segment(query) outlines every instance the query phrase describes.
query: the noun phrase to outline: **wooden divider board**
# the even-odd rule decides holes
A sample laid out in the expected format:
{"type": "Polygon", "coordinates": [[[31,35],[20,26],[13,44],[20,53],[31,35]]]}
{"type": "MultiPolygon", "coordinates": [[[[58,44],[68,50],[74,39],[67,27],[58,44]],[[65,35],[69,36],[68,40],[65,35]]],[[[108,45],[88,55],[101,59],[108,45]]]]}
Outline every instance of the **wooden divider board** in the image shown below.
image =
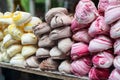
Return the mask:
{"type": "Polygon", "coordinates": [[[88,78],[86,77],[78,77],[73,75],[67,74],[63,74],[57,71],[52,72],[54,71],[42,71],[38,68],[27,68],[29,67],[25,68],[23,67],[14,66],[8,63],[6,63],[0,62],[0,67],[5,68],[11,69],[24,72],[29,73],[30,73],[43,76],[54,78],[66,80],[88,80],[88,78]]]}

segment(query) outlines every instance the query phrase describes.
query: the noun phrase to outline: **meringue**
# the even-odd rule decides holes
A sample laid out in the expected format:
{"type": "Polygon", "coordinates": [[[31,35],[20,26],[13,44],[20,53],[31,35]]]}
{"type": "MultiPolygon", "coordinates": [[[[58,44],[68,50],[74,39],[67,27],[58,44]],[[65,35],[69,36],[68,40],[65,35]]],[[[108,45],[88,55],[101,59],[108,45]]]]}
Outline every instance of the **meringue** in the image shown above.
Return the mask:
{"type": "Polygon", "coordinates": [[[106,51],[102,52],[101,52],[96,55],[92,58],[93,65],[96,67],[101,68],[107,68],[111,67],[111,66],[113,62],[114,58],[112,54],[106,51]]]}
{"type": "Polygon", "coordinates": [[[104,18],[103,16],[99,16],[91,25],[88,31],[88,32],[91,37],[94,37],[101,34],[108,34],[110,29],[110,27],[105,23],[104,18]]]}
{"type": "Polygon", "coordinates": [[[16,54],[15,56],[11,58],[10,63],[11,64],[15,66],[21,67],[25,67],[27,64],[26,65],[25,58],[20,54],[16,54]]]}
{"type": "Polygon", "coordinates": [[[114,54],[120,55],[120,39],[116,39],[115,43],[114,44],[114,54]]]}
{"type": "Polygon", "coordinates": [[[108,80],[120,80],[120,71],[116,69],[114,69],[111,73],[108,80]]]}
{"type": "Polygon", "coordinates": [[[37,42],[37,37],[32,33],[26,33],[21,36],[21,41],[22,45],[23,45],[36,44],[37,42]]]}
{"type": "Polygon", "coordinates": [[[53,47],[50,51],[50,56],[55,59],[64,59],[66,55],[62,52],[55,46],[56,47],[53,47]]]}
{"type": "Polygon", "coordinates": [[[115,68],[119,70],[120,70],[120,56],[116,56],[113,63],[115,68]]]}
{"type": "Polygon", "coordinates": [[[89,43],[91,39],[92,39],[88,33],[89,32],[85,29],[81,30],[80,30],[73,35],[72,38],[74,41],[81,42],[89,43]]]}
{"type": "Polygon", "coordinates": [[[68,14],[68,12],[66,8],[60,7],[56,7],[58,8],[53,8],[48,11],[45,15],[45,19],[47,23],[50,23],[51,19],[58,13],[62,13],[61,12],[65,14],[68,14]]]}
{"type": "Polygon", "coordinates": [[[71,71],[74,75],[82,77],[82,76],[86,76],[91,68],[92,64],[90,60],[91,59],[87,57],[83,57],[85,58],[82,58],[72,62],[71,65],[72,70],[71,71]]]}
{"type": "Polygon", "coordinates": [[[111,24],[119,20],[120,18],[120,14],[119,9],[120,11],[120,5],[113,5],[111,6],[110,6],[106,9],[105,14],[105,20],[106,24],[111,24]]]}
{"type": "Polygon", "coordinates": [[[67,15],[66,15],[63,13],[57,13],[52,19],[50,24],[51,26],[51,28],[55,28],[63,26],[67,26],[71,24],[72,19],[67,15]]]}
{"type": "Polygon", "coordinates": [[[50,39],[49,36],[50,35],[44,35],[39,39],[38,44],[38,46],[41,47],[51,47],[55,45],[55,42],[50,39]]]}
{"type": "Polygon", "coordinates": [[[9,55],[5,52],[3,52],[1,56],[2,60],[2,62],[7,62],[7,64],[10,60],[10,59],[9,55]]]}
{"type": "Polygon", "coordinates": [[[67,60],[66,60],[62,62],[61,63],[58,68],[59,72],[64,73],[70,74],[71,72],[71,66],[69,61],[67,60]]]}
{"type": "Polygon", "coordinates": [[[8,30],[9,34],[11,34],[15,40],[21,40],[21,35],[22,37],[23,33],[20,29],[17,28],[15,24],[12,24],[8,26],[8,30]]]}
{"type": "Polygon", "coordinates": [[[57,70],[57,69],[59,65],[59,63],[51,58],[48,58],[44,60],[40,63],[39,68],[42,70],[47,70],[48,71],[49,70],[53,71],[57,70]]]}
{"type": "Polygon", "coordinates": [[[39,24],[33,27],[33,31],[36,36],[39,36],[46,33],[49,33],[51,30],[50,26],[46,23],[42,23],[40,24],[39,24]]]}
{"type": "Polygon", "coordinates": [[[11,45],[9,48],[8,46],[7,53],[10,57],[12,57],[21,52],[22,48],[22,45],[16,45],[18,44],[14,45],[11,45]]]}
{"type": "Polygon", "coordinates": [[[58,48],[64,53],[65,53],[69,52],[71,48],[73,43],[70,38],[66,38],[61,40],[58,42],[58,48]]]}
{"type": "Polygon", "coordinates": [[[49,37],[51,40],[56,40],[69,37],[71,36],[71,31],[69,26],[65,26],[67,27],[63,27],[55,29],[54,30],[50,32],[49,37]]]}
{"type": "Polygon", "coordinates": [[[116,39],[116,38],[120,38],[120,29],[119,31],[120,27],[119,29],[120,24],[120,20],[116,22],[116,24],[111,27],[110,34],[111,38],[116,39]]]}
{"type": "Polygon", "coordinates": [[[33,56],[32,56],[27,59],[26,60],[27,66],[34,68],[35,68],[39,67],[39,64],[37,60],[37,57],[33,56]]]}
{"type": "Polygon", "coordinates": [[[0,31],[0,41],[3,40],[4,35],[2,31],[0,31]]]}
{"type": "Polygon", "coordinates": [[[38,48],[36,52],[36,56],[39,57],[49,57],[50,56],[49,51],[48,49],[42,48],[38,48]]]}
{"type": "Polygon", "coordinates": [[[75,43],[72,45],[71,52],[71,57],[73,60],[77,59],[81,57],[89,54],[88,49],[88,45],[84,43],[80,42],[79,43],[75,43]]]}
{"type": "Polygon", "coordinates": [[[17,26],[22,26],[28,22],[32,19],[32,15],[30,13],[19,11],[17,11],[13,13],[13,17],[12,18],[14,22],[17,26]]]}
{"type": "Polygon", "coordinates": [[[24,31],[27,32],[32,32],[32,28],[37,25],[42,23],[41,19],[37,17],[32,17],[31,21],[26,24],[24,28],[24,31]]]}
{"type": "Polygon", "coordinates": [[[77,4],[75,12],[76,12],[75,15],[75,19],[81,24],[87,24],[92,22],[98,15],[97,9],[96,8],[94,4],[91,0],[87,1],[85,0],[81,0],[81,2],[80,0],[78,4],[77,4]]]}
{"type": "Polygon", "coordinates": [[[90,69],[89,76],[89,80],[107,80],[109,76],[110,72],[109,69],[96,68],[94,67],[90,69]]]}
{"type": "Polygon", "coordinates": [[[35,53],[37,49],[35,46],[30,45],[28,46],[23,46],[21,53],[25,58],[25,59],[29,57],[34,54],[35,54],[35,53]]]}
{"type": "Polygon", "coordinates": [[[20,43],[20,42],[14,39],[13,38],[10,34],[7,34],[3,39],[2,46],[1,44],[1,49],[3,49],[7,48],[12,45],[16,43],[20,43]]]}
{"type": "Polygon", "coordinates": [[[112,48],[112,42],[108,37],[101,35],[95,38],[90,41],[89,46],[88,48],[90,52],[98,52],[106,50],[112,48]]]}
{"type": "Polygon", "coordinates": [[[71,27],[72,32],[75,32],[81,29],[86,28],[90,25],[88,24],[82,24],[78,23],[78,22],[75,18],[72,20],[71,27]]]}

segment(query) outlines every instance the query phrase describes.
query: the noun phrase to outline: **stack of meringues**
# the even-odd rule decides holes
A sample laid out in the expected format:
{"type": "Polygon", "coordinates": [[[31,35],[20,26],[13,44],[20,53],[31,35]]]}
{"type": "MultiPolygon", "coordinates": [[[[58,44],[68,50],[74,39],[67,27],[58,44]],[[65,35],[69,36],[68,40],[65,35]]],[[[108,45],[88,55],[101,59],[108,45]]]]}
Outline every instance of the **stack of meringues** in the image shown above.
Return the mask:
{"type": "Polygon", "coordinates": [[[45,59],[41,62],[39,66],[41,70],[58,70],[63,73],[71,73],[70,70],[71,69],[70,65],[70,61],[65,59],[69,59],[70,50],[73,43],[70,37],[71,37],[71,32],[70,27],[72,19],[72,17],[70,17],[66,8],[58,7],[57,8],[53,8],[48,11],[45,16],[45,18],[46,22],[42,22],[44,23],[38,25],[34,27],[33,28],[34,33],[38,38],[38,45],[39,47],[36,52],[36,56],[39,58],[43,58],[45,59]],[[62,63],[60,62],[63,61],[62,63]]]}
{"type": "Polygon", "coordinates": [[[38,67],[38,64],[37,57],[32,57],[30,56],[34,55],[37,49],[37,45],[36,47],[37,41],[37,37],[33,34],[32,27],[38,24],[42,23],[43,22],[39,19],[41,18],[35,17],[31,17],[33,16],[29,13],[20,11],[17,11],[13,13],[9,12],[7,12],[3,14],[1,12],[0,17],[0,24],[1,22],[0,26],[1,30],[0,35],[1,35],[0,40],[2,40],[1,44],[0,45],[1,54],[0,55],[0,61],[4,62],[8,62],[13,65],[15,66],[24,67],[28,66],[31,67],[38,67]]]}

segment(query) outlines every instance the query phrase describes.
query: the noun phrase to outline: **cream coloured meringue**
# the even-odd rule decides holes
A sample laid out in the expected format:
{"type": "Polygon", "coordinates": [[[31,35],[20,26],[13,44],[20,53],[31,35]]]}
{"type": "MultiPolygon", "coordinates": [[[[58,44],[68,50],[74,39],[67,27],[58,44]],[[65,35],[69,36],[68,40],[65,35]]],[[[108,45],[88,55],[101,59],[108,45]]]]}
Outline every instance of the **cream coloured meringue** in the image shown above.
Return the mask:
{"type": "Polygon", "coordinates": [[[37,17],[32,17],[31,21],[26,24],[24,28],[24,31],[27,32],[32,32],[32,28],[37,25],[42,23],[41,19],[37,17]]]}
{"type": "Polygon", "coordinates": [[[19,11],[17,11],[13,13],[13,17],[12,18],[14,22],[17,26],[22,26],[28,22],[32,19],[32,17],[30,13],[19,11]]]}
{"type": "Polygon", "coordinates": [[[10,57],[12,57],[21,52],[22,49],[22,45],[21,45],[13,44],[15,45],[11,45],[9,48],[8,46],[7,53],[10,57]]]}
{"type": "Polygon", "coordinates": [[[25,58],[20,54],[16,54],[15,56],[11,58],[10,63],[11,64],[15,66],[21,67],[25,67],[26,65],[25,58]]]}
{"type": "Polygon", "coordinates": [[[35,54],[35,53],[37,49],[36,47],[32,45],[27,45],[29,46],[23,46],[21,53],[25,58],[25,59],[29,57],[34,54],[35,54]]]}
{"type": "Polygon", "coordinates": [[[32,33],[26,33],[21,36],[21,41],[22,45],[23,45],[36,44],[37,42],[37,37],[32,33]]]}

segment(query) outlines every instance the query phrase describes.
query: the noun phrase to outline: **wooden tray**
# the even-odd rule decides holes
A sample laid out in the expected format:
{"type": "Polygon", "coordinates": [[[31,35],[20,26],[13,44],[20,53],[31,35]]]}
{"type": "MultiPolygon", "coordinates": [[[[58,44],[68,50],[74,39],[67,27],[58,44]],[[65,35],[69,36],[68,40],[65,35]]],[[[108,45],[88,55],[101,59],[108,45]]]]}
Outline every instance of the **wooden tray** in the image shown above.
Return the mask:
{"type": "Polygon", "coordinates": [[[78,77],[73,75],[67,74],[63,74],[57,71],[42,71],[38,68],[30,68],[26,67],[28,68],[22,67],[14,66],[8,63],[6,63],[0,62],[0,67],[5,68],[11,69],[24,72],[29,73],[30,73],[43,76],[54,78],[66,80],[88,80],[88,77],[78,77]]]}

